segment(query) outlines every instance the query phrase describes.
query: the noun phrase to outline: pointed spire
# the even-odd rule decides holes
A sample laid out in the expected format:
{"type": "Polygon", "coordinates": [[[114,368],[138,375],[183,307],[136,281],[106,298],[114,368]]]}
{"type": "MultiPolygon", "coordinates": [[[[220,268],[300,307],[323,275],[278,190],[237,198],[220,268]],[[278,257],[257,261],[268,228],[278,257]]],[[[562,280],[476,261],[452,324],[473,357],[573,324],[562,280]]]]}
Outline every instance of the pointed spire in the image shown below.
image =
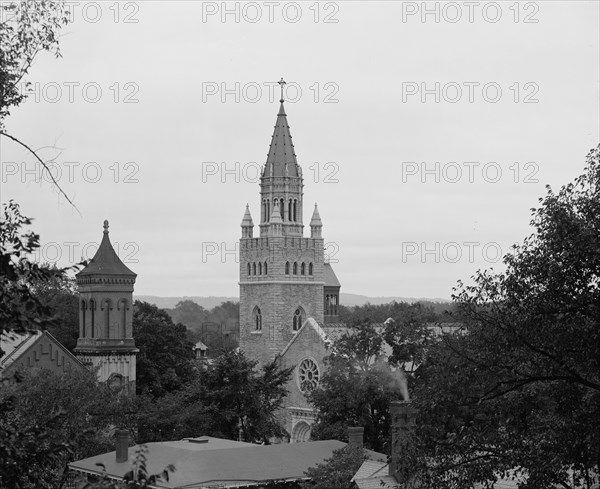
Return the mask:
{"type": "Polygon", "coordinates": [[[311,220],[310,224],[311,232],[311,238],[321,238],[322,228],[322,222],[318,210],[317,204],[315,202],[315,208],[311,220]]]}
{"type": "Polygon", "coordinates": [[[242,220],[241,225],[243,227],[252,227],[254,226],[250,212],[249,208],[249,204],[246,205],[246,210],[242,220]]]}
{"type": "Polygon", "coordinates": [[[279,82],[281,89],[281,93],[280,106],[265,166],[263,173],[263,177],[281,177],[285,176],[294,177],[298,177],[301,175],[297,161],[295,152],[284,106],[283,89],[286,83],[282,78],[279,82]]]}
{"type": "Polygon", "coordinates": [[[322,226],[322,223],[318,209],[317,203],[315,203],[315,206],[313,214],[311,220],[310,225],[311,227],[316,226],[322,226]]]}
{"type": "Polygon", "coordinates": [[[75,275],[79,276],[98,275],[102,276],[111,275],[122,275],[136,277],[137,275],[133,272],[121,261],[110,242],[108,229],[109,225],[108,220],[104,220],[103,227],[103,237],[100,245],[94,256],[86,267],[75,275]]]}

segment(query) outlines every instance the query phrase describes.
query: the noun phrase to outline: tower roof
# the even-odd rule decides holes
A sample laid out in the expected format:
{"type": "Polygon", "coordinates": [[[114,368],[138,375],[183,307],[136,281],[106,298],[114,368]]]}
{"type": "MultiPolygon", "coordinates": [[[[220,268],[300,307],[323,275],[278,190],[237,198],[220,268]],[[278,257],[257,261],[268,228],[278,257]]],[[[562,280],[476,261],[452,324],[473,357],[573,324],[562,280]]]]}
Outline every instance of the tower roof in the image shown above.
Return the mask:
{"type": "Polygon", "coordinates": [[[322,226],[322,223],[318,209],[316,202],[313,214],[311,219],[310,226],[322,226]]]}
{"type": "Polygon", "coordinates": [[[105,219],[104,224],[103,238],[99,247],[96,253],[88,265],[81,271],[76,276],[101,275],[115,275],[136,277],[137,275],[128,268],[120,259],[113,248],[108,235],[108,221],[105,219]]]}
{"type": "Polygon", "coordinates": [[[263,177],[287,177],[297,177],[301,176],[289,127],[282,98],[280,101],[280,108],[278,113],[274,131],[271,142],[267,159],[263,173],[263,177]]]}
{"type": "Polygon", "coordinates": [[[249,208],[249,204],[246,205],[246,209],[241,225],[243,227],[252,227],[254,226],[250,212],[249,208]]]}

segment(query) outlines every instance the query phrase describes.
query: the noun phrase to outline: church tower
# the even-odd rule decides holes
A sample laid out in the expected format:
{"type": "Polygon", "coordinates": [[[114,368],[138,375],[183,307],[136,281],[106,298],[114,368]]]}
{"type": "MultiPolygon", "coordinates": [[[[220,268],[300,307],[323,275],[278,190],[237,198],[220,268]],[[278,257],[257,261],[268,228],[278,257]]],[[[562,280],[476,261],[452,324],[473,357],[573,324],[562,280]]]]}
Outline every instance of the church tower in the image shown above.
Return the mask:
{"type": "Polygon", "coordinates": [[[109,238],[108,221],[105,220],[102,241],[95,255],[88,265],[76,275],[80,298],[79,337],[75,351],[82,361],[94,367],[100,366],[98,373],[99,380],[117,386],[122,385],[128,393],[135,394],[136,366],[136,348],[134,343],[132,326],[133,312],[132,292],[137,275],[124,265],[114,250],[109,238]]]}
{"type": "Polygon", "coordinates": [[[260,237],[253,237],[253,223],[248,204],[241,224],[242,236],[240,243],[240,348],[251,358],[258,360],[261,365],[274,359],[292,339],[307,318],[312,317],[319,323],[324,322],[324,241],[321,233],[322,225],[316,206],[310,226],[311,237],[303,237],[303,183],[302,170],[298,163],[284,106],[283,93],[266,163],[263,168],[260,183],[260,237]]]}

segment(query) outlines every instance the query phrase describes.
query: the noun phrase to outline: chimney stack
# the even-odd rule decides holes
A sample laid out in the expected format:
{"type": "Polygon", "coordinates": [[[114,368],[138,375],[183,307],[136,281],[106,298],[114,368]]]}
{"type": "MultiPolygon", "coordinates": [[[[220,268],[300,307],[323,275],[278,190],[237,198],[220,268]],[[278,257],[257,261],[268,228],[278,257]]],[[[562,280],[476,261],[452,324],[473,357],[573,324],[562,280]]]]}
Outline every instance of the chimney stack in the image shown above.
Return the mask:
{"type": "Polygon", "coordinates": [[[116,463],[122,463],[127,462],[129,458],[128,452],[129,434],[127,430],[116,430],[116,463]]]}
{"type": "Polygon", "coordinates": [[[411,438],[413,435],[417,410],[412,406],[410,401],[394,401],[390,403],[390,409],[392,433],[391,461],[389,465],[389,475],[394,476],[399,483],[407,483],[410,479],[410,467],[408,467],[406,462],[413,459],[409,451],[416,449],[411,444],[411,438]]]}
{"type": "Polygon", "coordinates": [[[349,445],[356,448],[361,449],[363,448],[363,441],[364,427],[348,427],[348,435],[349,445]]]}

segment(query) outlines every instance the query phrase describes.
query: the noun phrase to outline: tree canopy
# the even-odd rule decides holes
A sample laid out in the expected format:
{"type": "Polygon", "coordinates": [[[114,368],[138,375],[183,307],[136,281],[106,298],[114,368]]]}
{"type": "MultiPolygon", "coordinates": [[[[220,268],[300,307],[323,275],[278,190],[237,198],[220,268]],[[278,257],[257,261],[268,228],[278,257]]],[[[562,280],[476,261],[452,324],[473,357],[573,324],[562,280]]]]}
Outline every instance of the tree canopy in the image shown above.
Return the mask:
{"type": "Polygon", "coordinates": [[[420,407],[420,437],[429,456],[436,461],[435,487],[471,487],[473,483],[492,481],[501,474],[518,476],[521,488],[576,487],[594,487],[598,482],[600,455],[600,170],[599,147],[588,153],[586,171],[572,183],[564,186],[555,194],[549,186],[538,208],[532,210],[533,233],[504,258],[504,272],[480,271],[474,276],[472,285],[459,284],[454,295],[463,325],[461,333],[444,337],[437,347],[431,349],[416,382],[415,401],[420,407]]]}

